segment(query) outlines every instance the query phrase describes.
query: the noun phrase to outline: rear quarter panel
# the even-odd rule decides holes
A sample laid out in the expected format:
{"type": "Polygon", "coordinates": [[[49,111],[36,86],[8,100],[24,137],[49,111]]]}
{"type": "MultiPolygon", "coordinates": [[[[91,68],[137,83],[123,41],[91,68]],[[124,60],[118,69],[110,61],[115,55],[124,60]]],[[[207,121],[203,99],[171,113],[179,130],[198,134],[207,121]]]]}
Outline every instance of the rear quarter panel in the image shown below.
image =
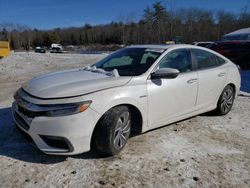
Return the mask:
{"type": "Polygon", "coordinates": [[[226,85],[230,84],[234,84],[235,86],[236,91],[234,92],[236,92],[235,95],[237,96],[239,94],[241,82],[240,72],[239,71],[237,65],[236,65],[230,61],[228,64],[228,73],[226,85]]]}

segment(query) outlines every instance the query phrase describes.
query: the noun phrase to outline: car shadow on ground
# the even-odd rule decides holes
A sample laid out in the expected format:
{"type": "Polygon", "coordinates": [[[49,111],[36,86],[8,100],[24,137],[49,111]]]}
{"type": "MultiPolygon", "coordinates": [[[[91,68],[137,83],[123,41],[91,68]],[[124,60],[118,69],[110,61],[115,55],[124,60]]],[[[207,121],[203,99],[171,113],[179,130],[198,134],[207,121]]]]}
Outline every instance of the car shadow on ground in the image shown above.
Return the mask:
{"type": "MultiPolygon", "coordinates": [[[[82,154],[71,156],[67,156],[49,155],[45,154],[35,147],[32,142],[26,140],[24,136],[20,134],[15,125],[13,120],[11,108],[8,107],[0,109],[0,156],[5,156],[14,159],[26,162],[34,163],[49,164],[59,163],[65,161],[69,157],[79,159],[98,159],[103,157],[96,154],[95,152],[91,151],[82,154]]],[[[200,115],[201,116],[217,116],[212,112],[208,112],[200,115]]],[[[167,125],[148,131],[149,132],[165,127],[167,125]]],[[[182,120],[183,121],[193,118],[193,117],[182,120]]],[[[138,134],[133,136],[131,137],[138,136],[138,134]]]]}
{"type": "MultiPolygon", "coordinates": [[[[60,163],[66,160],[68,156],[63,156],[47,155],[42,152],[35,147],[32,142],[27,141],[20,133],[15,126],[12,116],[12,112],[10,107],[6,107],[8,108],[4,108],[0,109],[0,156],[5,156],[14,159],[26,162],[46,164],[60,163]]],[[[92,152],[87,152],[80,155],[77,155],[72,158],[91,159],[98,158],[98,156],[92,152]]]]}

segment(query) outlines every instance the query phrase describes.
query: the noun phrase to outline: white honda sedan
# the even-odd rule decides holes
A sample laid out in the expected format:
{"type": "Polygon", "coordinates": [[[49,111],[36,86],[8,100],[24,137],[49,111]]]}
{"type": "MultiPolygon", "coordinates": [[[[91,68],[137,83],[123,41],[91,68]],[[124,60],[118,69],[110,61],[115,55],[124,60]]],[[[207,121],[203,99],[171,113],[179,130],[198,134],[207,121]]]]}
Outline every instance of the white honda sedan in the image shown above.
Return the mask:
{"type": "Polygon", "coordinates": [[[51,73],[36,77],[26,83],[15,93],[13,107],[13,117],[18,128],[33,141],[40,150],[48,154],[69,155],[78,154],[93,149],[103,155],[115,155],[123,149],[129,137],[133,134],[137,134],[200,114],[205,112],[212,111],[219,115],[226,115],[231,109],[240,87],[240,76],[237,67],[230,60],[215,52],[205,48],[188,45],[138,45],[124,48],[115,52],[93,65],[88,67],[51,73]]]}

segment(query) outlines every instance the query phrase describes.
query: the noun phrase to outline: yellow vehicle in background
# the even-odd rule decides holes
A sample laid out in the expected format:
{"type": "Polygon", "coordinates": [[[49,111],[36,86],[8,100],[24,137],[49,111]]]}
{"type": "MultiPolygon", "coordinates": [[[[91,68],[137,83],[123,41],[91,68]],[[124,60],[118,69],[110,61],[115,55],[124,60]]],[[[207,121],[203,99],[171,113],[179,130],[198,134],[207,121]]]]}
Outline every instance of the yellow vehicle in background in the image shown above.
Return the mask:
{"type": "Polygon", "coordinates": [[[0,58],[2,58],[8,56],[10,53],[10,46],[8,41],[0,41],[0,58]]]}
{"type": "Polygon", "coordinates": [[[175,44],[175,41],[166,41],[165,43],[169,45],[170,44],[175,44]]]}

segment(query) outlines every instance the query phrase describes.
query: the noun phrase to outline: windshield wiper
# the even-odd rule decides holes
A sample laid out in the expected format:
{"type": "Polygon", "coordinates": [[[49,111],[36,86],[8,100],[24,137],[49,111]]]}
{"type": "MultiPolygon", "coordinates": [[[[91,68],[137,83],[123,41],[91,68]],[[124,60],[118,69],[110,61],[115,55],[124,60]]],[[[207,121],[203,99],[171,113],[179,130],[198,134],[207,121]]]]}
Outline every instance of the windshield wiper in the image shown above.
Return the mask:
{"type": "Polygon", "coordinates": [[[109,76],[118,77],[120,76],[118,70],[116,69],[111,70],[113,71],[107,71],[101,68],[97,68],[96,66],[87,66],[82,69],[82,70],[94,72],[98,73],[102,73],[109,76]]]}

